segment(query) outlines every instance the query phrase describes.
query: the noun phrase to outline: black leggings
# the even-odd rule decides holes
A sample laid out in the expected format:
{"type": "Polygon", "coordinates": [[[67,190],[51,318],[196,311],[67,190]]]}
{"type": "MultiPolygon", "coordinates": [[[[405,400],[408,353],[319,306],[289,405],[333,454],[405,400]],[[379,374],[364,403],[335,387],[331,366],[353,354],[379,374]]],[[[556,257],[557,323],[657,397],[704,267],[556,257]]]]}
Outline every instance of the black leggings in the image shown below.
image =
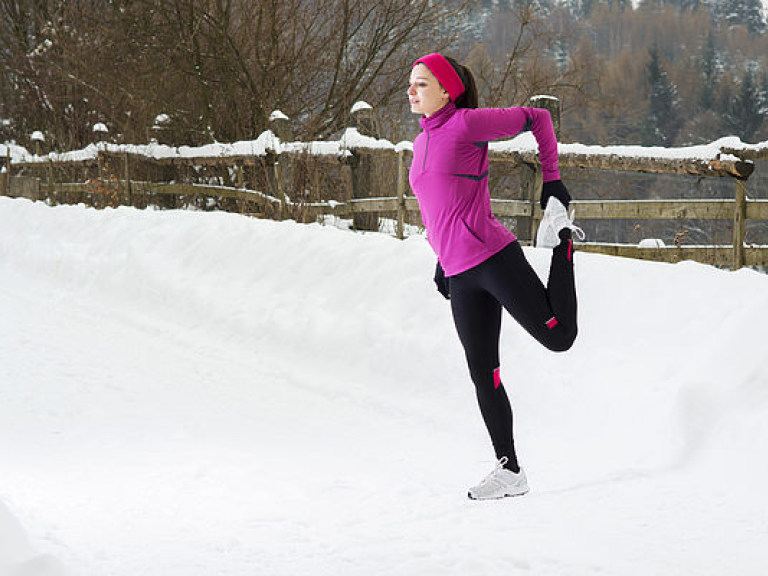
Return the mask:
{"type": "Polygon", "coordinates": [[[465,352],[471,377],[475,385],[480,409],[498,459],[508,458],[507,467],[515,472],[519,469],[514,444],[511,406],[499,376],[499,341],[502,305],[524,329],[551,351],[565,351],[571,347],[577,335],[577,304],[572,257],[572,241],[565,240],[553,250],[548,283],[546,289],[526,259],[518,242],[514,242],[478,266],[450,278],[450,300],[454,321],[465,352]]]}

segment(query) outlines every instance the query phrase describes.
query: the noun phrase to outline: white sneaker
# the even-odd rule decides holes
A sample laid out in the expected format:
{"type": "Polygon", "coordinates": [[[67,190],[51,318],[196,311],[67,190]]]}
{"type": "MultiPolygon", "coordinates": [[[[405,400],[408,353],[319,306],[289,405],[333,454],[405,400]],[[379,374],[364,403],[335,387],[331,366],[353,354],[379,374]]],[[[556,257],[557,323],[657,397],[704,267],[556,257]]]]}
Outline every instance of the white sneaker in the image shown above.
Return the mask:
{"type": "Polygon", "coordinates": [[[574,211],[572,209],[570,217],[567,213],[566,208],[557,197],[551,197],[548,201],[537,231],[535,246],[541,248],[554,248],[561,243],[559,232],[565,228],[569,228],[576,237],[580,240],[585,239],[585,234],[581,228],[573,224],[574,211]]]}
{"type": "Polygon", "coordinates": [[[517,474],[503,467],[509,459],[504,457],[497,462],[496,466],[492,472],[476,486],[472,488],[468,491],[468,498],[476,500],[498,499],[510,496],[518,496],[527,493],[529,489],[525,473],[522,468],[517,474]]]}

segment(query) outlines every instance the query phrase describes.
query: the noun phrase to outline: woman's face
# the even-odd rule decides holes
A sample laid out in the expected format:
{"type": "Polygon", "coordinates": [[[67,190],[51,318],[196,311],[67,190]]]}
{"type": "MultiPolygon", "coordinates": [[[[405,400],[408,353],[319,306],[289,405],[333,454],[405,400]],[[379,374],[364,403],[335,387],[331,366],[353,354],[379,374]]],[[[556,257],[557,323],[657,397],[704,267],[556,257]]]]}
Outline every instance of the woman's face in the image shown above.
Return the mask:
{"type": "Polygon", "coordinates": [[[408,96],[412,112],[416,114],[422,114],[426,116],[430,116],[447,104],[450,99],[448,92],[444,90],[435,77],[424,64],[419,64],[412,68],[409,81],[408,96]]]}

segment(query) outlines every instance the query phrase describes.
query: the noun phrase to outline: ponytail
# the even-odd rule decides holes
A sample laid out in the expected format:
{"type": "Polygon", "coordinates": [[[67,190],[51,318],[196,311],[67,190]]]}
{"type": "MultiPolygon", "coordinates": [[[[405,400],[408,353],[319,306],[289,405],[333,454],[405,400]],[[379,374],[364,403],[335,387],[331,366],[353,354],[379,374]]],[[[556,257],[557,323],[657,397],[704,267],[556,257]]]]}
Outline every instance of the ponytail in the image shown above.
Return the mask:
{"type": "Polygon", "coordinates": [[[450,57],[444,57],[454,69],[463,83],[465,90],[454,102],[456,108],[477,108],[479,104],[479,98],[474,78],[469,68],[460,64],[454,59],[450,57]]]}

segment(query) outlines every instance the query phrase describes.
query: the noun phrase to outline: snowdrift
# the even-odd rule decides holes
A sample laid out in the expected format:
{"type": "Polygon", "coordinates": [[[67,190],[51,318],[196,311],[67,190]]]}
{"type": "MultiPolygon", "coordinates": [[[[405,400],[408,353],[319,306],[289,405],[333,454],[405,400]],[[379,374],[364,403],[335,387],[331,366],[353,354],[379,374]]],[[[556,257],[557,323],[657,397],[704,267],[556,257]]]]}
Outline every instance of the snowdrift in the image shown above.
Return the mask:
{"type": "MultiPolygon", "coordinates": [[[[447,305],[431,284],[434,258],[423,237],[400,241],[381,235],[250,219],[232,214],[89,209],[0,198],[0,574],[17,576],[20,565],[80,576],[125,576],[411,574],[763,574],[768,564],[767,464],[762,449],[768,437],[768,369],[763,325],[768,315],[768,277],[751,271],[727,272],[694,263],[667,265],[576,253],[581,329],[575,348],[559,356],[542,349],[506,316],[502,336],[502,376],[513,403],[519,452],[533,491],[525,497],[484,504],[466,500],[466,489],[493,468],[492,456],[447,305]]],[[[538,272],[547,274],[548,252],[525,249],[538,272]]]]}

